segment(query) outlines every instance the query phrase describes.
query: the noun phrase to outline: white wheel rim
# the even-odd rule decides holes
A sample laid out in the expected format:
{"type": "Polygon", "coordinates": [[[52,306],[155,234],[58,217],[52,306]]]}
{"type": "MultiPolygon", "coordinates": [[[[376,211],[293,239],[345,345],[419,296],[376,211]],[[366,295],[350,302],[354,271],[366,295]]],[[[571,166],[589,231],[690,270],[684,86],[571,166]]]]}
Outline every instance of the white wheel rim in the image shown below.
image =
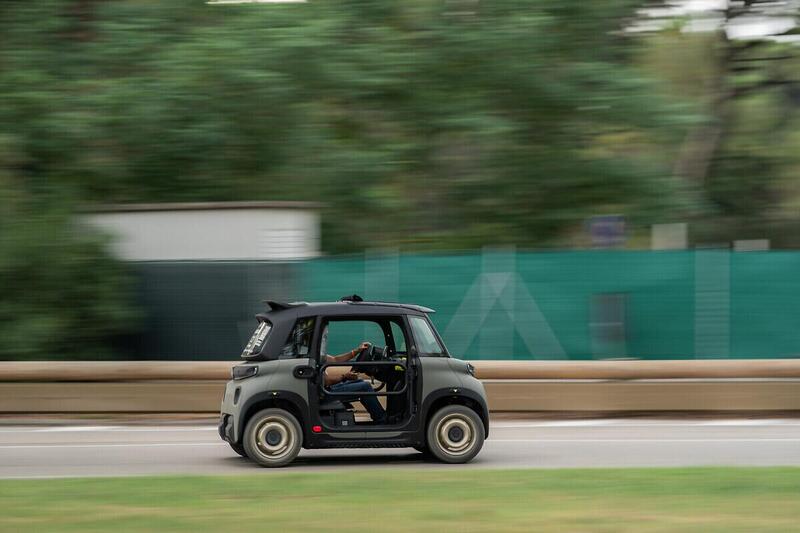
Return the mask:
{"type": "Polygon", "coordinates": [[[271,460],[277,460],[282,458],[290,453],[294,445],[296,438],[293,428],[281,417],[266,417],[259,425],[255,432],[255,436],[257,448],[260,454],[271,460]]]}
{"type": "Polygon", "coordinates": [[[468,418],[458,414],[453,414],[445,417],[440,421],[437,427],[436,434],[437,440],[441,449],[450,456],[459,456],[464,455],[470,452],[475,444],[476,429],[472,421],[468,418]]]}

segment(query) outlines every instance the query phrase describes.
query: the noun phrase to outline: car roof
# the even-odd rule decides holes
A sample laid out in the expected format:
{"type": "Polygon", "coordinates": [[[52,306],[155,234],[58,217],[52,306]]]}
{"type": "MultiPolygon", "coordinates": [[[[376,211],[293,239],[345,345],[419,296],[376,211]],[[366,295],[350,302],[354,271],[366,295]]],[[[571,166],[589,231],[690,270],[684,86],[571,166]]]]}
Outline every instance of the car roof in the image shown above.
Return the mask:
{"type": "Polygon", "coordinates": [[[339,316],[355,316],[397,314],[424,314],[435,313],[433,309],[419,305],[389,302],[367,301],[356,301],[348,300],[333,302],[294,302],[286,303],[269,300],[265,302],[270,308],[268,312],[256,315],[270,320],[277,319],[320,315],[339,316]]]}

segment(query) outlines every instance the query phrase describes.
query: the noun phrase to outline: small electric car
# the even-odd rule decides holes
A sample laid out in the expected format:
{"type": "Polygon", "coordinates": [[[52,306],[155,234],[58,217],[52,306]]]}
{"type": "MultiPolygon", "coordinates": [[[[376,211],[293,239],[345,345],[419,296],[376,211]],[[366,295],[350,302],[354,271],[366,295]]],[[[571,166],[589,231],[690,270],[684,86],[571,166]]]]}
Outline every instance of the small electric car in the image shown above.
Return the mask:
{"type": "Polygon", "coordinates": [[[418,305],[364,301],[355,294],[333,303],[281,303],[268,300],[269,311],[256,316],[258,324],[241,356],[247,361],[232,367],[232,380],[227,383],[221,408],[219,435],[239,454],[267,467],[281,467],[293,461],[301,449],[343,448],[412,447],[446,463],[466,463],[478,454],[489,431],[489,415],[484,387],[474,376],[474,368],[468,363],[451,357],[427,315],[434,311],[418,305]],[[353,408],[355,401],[367,406],[371,417],[353,408]]]}

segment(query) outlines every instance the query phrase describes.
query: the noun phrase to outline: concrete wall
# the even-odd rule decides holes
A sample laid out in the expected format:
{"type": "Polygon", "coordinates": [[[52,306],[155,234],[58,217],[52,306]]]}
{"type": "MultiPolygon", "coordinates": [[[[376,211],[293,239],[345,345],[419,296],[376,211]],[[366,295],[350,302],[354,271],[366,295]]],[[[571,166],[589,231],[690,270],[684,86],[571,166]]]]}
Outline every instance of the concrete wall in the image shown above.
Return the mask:
{"type": "MultiPolygon", "coordinates": [[[[709,411],[724,412],[771,411],[775,412],[800,411],[800,361],[673,361],[657,362],[634,361],[596,364],[561,362],[518,363],[512,362],[474,362],[486,387],[491,409],[495,412],[571,412],[576,413],[709,411]]],[[[218,411],[231,362],[204,362],[74,363],[40,362],[36,363],[0,363],[0,413],[11,414],[44,413],[213,413],[218,411]]]]}

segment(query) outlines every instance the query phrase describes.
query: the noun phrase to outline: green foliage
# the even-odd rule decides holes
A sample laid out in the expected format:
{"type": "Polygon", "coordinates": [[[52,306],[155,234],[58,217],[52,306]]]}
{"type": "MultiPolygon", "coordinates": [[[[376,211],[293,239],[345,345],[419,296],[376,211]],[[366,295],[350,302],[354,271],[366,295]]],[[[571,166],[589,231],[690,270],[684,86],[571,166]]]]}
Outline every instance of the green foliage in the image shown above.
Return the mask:
{"type": "MultiPolygon", "coordinates": [[[[701,32],[686,31],[689,21],[672,19],[664,30],[643,36],[638,62],[653,78],[661,80],[661,91],[683,93],[702,113],[702,119],[686,138],[675,165],[676,173],[694,184],[704,207],[696,211],[692,224],[693,241],[723,243],[738,239],[768,238],[776,248],[795,248],[800,246],[797,229],[799,223],[797,206],[800,199],[797,183],[797,172],[800,159],[800,138],[796,133],[800,124],[800,79],[797,75],[800,63],[796,44],[776,42],[764,35],[761,39],[737,40],[729,38],[725,31],[701,32]]],[[[719,16],[724,28],[752,18],[741,13],[751,11],[758,15],[759,31],[783,32],[782,25],[770,25],[771,17],[782,19],[785,15],[779,4],[763,6],[759,3],[729,4],[719,16]]]]}
{"type": "MultiPolygon", "coordinates": [[[[0,297],[8,338],[4,353],[48,354],[58,342],[50,332],[73,335],[69,350],[103,345],[129,323],[123,278],[102,251],[102,242],[79,231],[69,206],[127,202],[282,199],[323,201],[323,248],[332,253],[384,247],[424,250],[514,244],[524,248],[576,244],[587,216],[622,212],[635,232],[653,222],[693,221],[692,236],[710,240],[769,237],[788,245],[796,242],[798,143],[796,115],[784,111],[798,98],[784,83],[739,98],[726,108],[725,133],[707,150],[689,134],[717,121],[712,103],[727,77],[719,63],[725,51],[713,37],[684,36],[678,23],[648,40],[621,33],[641,3],[627,0],[496,2],[411,0],[403,2],[351,0],[297,4],[211,6],[199,0],[5,0],[0,18],[0,165],[3,192],[0,261],[4,269],[0,297]],[[708,179],[700,183],[675,177],[675,161],[684,150],[691,157],[696,144],[701,155],[687,160],[711,161],[708,179]],[[63,313],[41,314],[67,300],[87,308],[68,320],[63,313]]],[[[796,69],[796,60],[753,62],[753,70],[736,74],[731,86],[786,80],[796,69]]]]}
{"type": "Polygon", "coordinates": [[[613,34],[633,8],[630,3],[611,0],[568,4],[553,0],[538,2],[314,2],[298,5],[211,6],[192,0],[166,2],[77,1],[17,3],[0,26],[7,38],[0,46],[0,93],[9,104],[0,111],[30,165],[26,180],[70,184],[86,201],[108,202],[190,200],[274,199],[321,200],[326,204],[323,244],[328,251],[351,251],[367,247],[446,248],[512,242],[526,247],[560,243],[591,214],[625,211],[635,223],[648,223],[686,201],[671,178],[662,144],[684,128],[688,117],[676,103],[655,95],[655,86],[629,65],[629,44],[613,34]]]}
{"type": "Polygon", "coordinates": [[[105,251],[105,240],[75,222],[67,210],[56,204],[54,199],[33,199],[10,187],[6,176],[0,175],[0,258],[0,359],[89,359],[106,358],[114,354],[111,342],[134,329],[137,316],[129,302],[129,282],[121,265],[109,257],[105,251]]]}

